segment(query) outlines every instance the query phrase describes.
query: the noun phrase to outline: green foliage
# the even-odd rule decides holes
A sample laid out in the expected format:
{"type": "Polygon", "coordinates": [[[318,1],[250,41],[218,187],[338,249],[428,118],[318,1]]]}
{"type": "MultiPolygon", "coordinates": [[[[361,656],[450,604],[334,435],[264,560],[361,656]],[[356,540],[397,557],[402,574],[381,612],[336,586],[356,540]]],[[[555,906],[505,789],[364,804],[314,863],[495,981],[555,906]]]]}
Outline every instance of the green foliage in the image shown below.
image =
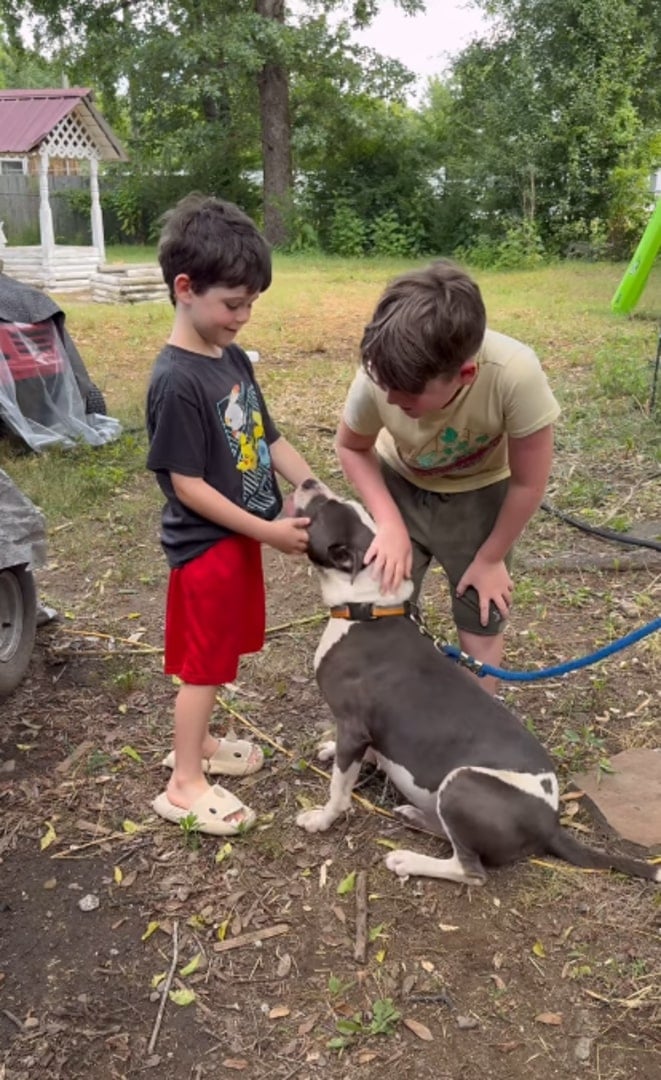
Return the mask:
{"type": "Polygon", "coordinates": [[[57,56],[51,60],[24,46],[22,42],[9,39],[0,22],[0,89],[45,88],[60,84],[64,65],[57,56]]]}
{"type": "Polygon", "coordinates": [[[286,223],[288,242],[282,246],[282,250],[293,254],[318,251],[320,246],[318,235],[308,216],[308,212],[302,199],[297,201],[293,200],[283,211],[283,216],[286,223]]]}
{"type": "Polygon", "coordinates": [[[613,401],[627,399],[632,403],[640,405],[646,403],[649,397],[650,381],[650,365],[639,357],[633,356],[624,344],[621,348],[611,347],[596,354],[594,362],[593,376],[596,392],[604,397],[613,401]]]}
{"type": "Polygon", "coordinates": [[[340,1051],[345,1049],[359,1038],[374,1035],[393,1036],[401,1015],[390,998],[375,1000],[369,1013],[365,1014],[358,1012],[349,1017],[338,1019],[336,1025],[338,1035],[330,1039],[327,1044],[328,1048],[340,1051]]]}
{"type": "MultiPolygon", "coordinates": [[[[255,0],[214,0],[88,4],[80,0],[0,0],[0,85],[60,85],[65,74],[70,84],[94,86],[97,104],[125,142],[130,162],[107,170],[101,183],[108,242],[153,242],[163,210],[193,188],[232,199],[259,220],[262,185],[285,225],[286,250],[409,257],[423,252],[467,254],[473,264],[498,268],[535,267],[544,257],[629,258],[650,213],[649,172],[661,162],[659,58],[661,51],[661,23],[653,0],[475,0],[494,19],[487,37],[474,41],[455,58],[447,78],[431,79],[421,108],[407,107],[403,95],[413,76],[403,66],[351,41],[351,25],[367,26],[381,7],[380,0],[310,0],[281,21],[255,0]],[[290,148],[295,185],[284,175],[285,190],[273,194],[261,154],[269,139],[290,148]],[[266,65],[287,73],[284,115],[265,108],[259,82],[266,65]],[[267,131],[275,116],[282,126],[267,131]]],[[[402,10],[422,10],[424,0],[398,0],[402,10]]]]}
{"type": "Polygon", "coordinates": [[[361,256],[366,248],[368,232],[367,225],[347,201],[340,201],[336,206],[330,221],[327,244],[329,252],[347,257],[361,256]]]}
{"type": "Polygon", "coordinates": [[[198,850],[201,844],[200,833],[200,823],[196,815],[191,811],[179,820],[179,826],[183,836],[184,845],[191,850],[198,850]]]}
{"type": "Polygon", "coordinates": [[[568,222],[557,229],[555,237],[555,246],[565,258],[576,259],[596,260],[606,257],[608,248],[607,227],[603,219],[595,218],[588,221],[576,220],[568,222]]]}
{"type": "Polygon", "coordinates": [[[579,728],[565,728],[559,742],[550,748],[551,755],[568,771],[578,771],[594,764],[603,772],[613,772],[607,755],[604,738],[597,733],[593,724],[585,723],[579,728]]]}
{"type": "Polygon", "coordinates": [[[388,211],[375,219],[370,232],[371,249],[374,255],[392,257],[410,257],[418,254],[421,249],[423,241],[421,228],[413,226],[402,226],[394,211],[388,211]]]}
{"type": "Polygon", "coordinates": [[[543,244],[534,224],[529,221],[512,223],[506,230],[503,238],[499,239],[482,234],[470,246],[457,250],[456,255],[460,260],[474,266],[486,269],[511,270],[518,269],[533,269],[543,264],[545,258],[543,244]]]}
{"type": "Polygon", "coordinates": [[[112,763],[112,758],[107,752],[97,748],[91,751],[87,758],[85,767],[88,775],[94,775],[108,770],[112,763]]]}
{"type": "Polygon", "coordinates": [[[350,989],[353,984],[350,981],[345,983],[342,979],[331,974],[328,980],[328,991],[331,996],[335,997],[344,995],[346,991],[350,989]]]}
{"type": "MultiPolygon", "coordinates": [[[[255,218],[259,213],[260,163],[268,206],[275,209],[290,192],[274,188],[269,156],[262,162],[262,144],[289,146],[287,104],[263,95],[265,68],[288,72],[287,94],[294,93],[293,130],[314,136],[314,128],[340,109],[348,82],[354,91],[390,100],[414,77],[401,66],[349,41],[349,21],[341,11],[339,21],[330,27],[322,11],[345,5],[323,0],[284,21],[267,5],[249,0],[231,0],[219,6],[214,0],[172,0],[160,5],[141,0],[128,5],[86,4],[79,0],[56,4],[55,0],[0,0],[0,14],[7,18],[13,46],[28,25],[35,44],[34,54],[63,57],[70,84],[95,86],[98,104],[124,140],[130,163],[114,171],[102,188],[110,242],[131,239],[144,242],[154,236],[161,213],[184,192],[196,189],[234,200],[255,218]]],[[[309,250],[316,246],[317,221],[307,216],[290,235],[291,250],[309,250]]],[[[379,0],[357,0],[351,6],[352,17],[361,25],[367,25],[379,10],[379,0]]],[[[421,0],[397,0],[407,12],[424,8],[421,0]]]]}
{"type": "Polygon", "coordinates": [[[430,226],[438,212],[440,198],[435,179],[440,167],[440,148],[431,141],[430,130],[411,109],[397,103],[389,104],[359,94],[346,99],[338,111],[327,113],[317,128],[314,146],[304,142],[300,153],[309,178],[305,195],[323,248],[332,252],[359,253],[365,251],[395,255],[413,255],[430,248],[430,226]]]}
{"type": "Polygon", "coordinates": [[[452,69],[452,102],[447,140],[447,176],[449,188],[470,189],[478,215],[491,225],[495,215],[513,215],[535,223],[547,251],[563,256],[569,243],[587,240],[597,220],[602,220],[605,251],[622,256],[640,232],[646,202],[645,189],[651,168],[658,163],[658,151],[651,146],[649,132],[658,131],[659,98],[658,57],[661,46],[661,25],[649,0],[519,0],[482,0],[481,6],[499,19],[488,39],[473,44],[458,57],[452,69]]]}

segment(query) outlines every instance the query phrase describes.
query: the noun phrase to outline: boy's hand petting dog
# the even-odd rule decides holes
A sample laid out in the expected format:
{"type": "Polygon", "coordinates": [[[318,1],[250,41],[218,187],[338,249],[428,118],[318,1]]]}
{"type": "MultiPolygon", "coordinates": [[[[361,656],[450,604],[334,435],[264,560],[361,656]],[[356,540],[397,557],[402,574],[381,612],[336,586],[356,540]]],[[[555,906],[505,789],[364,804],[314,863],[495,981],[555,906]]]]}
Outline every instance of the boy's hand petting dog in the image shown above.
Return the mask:
{"type": "Polygon", "coordinates": [[[465,571],[457,586],[457,595],[461,597],[468,587],[473,587],[478,594],[480,607],[480,621],[483,626],[488,625],[490,604],[494,603],[504,620],[509,617],[512,600],[513,583],[504,561],[489,562],[477,556],[465,571]]]}
{"type": "Polygon", "coordinates": [[[364,564],[372,564],[373,577],[381,579],[381,592],[385,594],[396,591],[404,579],[410,578],[412,569],[412,549],[409,535],[403,523],[391,522],[379,526],[373,541],[365,554],[364,564]]]}
{"type": "Polygon", "coordinates": [[[269,523],[269,531],[267,541],[268,545],[286,554],[305,554],[308,544],[308,527],[311,519],[304,517],[284,517],[269,523]]]}

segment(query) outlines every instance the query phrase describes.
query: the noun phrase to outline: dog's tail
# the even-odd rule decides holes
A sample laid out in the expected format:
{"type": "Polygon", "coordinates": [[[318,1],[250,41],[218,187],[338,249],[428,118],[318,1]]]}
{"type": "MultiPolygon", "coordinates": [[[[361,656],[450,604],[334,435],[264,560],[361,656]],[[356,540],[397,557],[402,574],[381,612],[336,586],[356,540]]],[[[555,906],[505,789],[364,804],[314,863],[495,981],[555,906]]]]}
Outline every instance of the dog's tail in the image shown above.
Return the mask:
{"type": "Polygon", "coordinates": [[[547,845],[547,852],[575,866],[592,869],[611,869],[627,875],[661,883],[661,865],[656,866],[643,860],[616,853],[611,853],[587,847],[577,840],[566,830],[559,825],[547,845]]]}

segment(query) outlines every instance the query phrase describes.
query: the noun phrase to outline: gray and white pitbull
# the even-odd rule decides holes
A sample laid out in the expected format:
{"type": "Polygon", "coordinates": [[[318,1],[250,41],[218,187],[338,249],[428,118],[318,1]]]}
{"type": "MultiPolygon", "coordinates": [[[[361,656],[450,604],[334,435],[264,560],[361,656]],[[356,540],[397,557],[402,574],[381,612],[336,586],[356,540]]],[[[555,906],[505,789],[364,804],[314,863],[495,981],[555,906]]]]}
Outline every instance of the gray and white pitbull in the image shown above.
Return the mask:
{"type": "Polygon", "coordinates": [[[372,519],[359,504],[339,499],[319,481],[308,478],[294,492],[295,511],[310,518],[308,555],[320,574],[322,598],[332,613],[314,657],[318,685],[334,716],[338,728],[329,799],[324,807],[299,813],[297,823],[310,832],[326,831],[350,806],[351,794],[367,750],[409,802],[396,811],[406,822],[449,839],[453,852],[450,858],[435,858],[409,850],[395,850],[386,855],[386,866],[400,876],[421,875],[476,885],[486,881],[485,865],[498,866],[535,854],[549,853],[583,868],[609,868],[660,883],[661,868],[624,855],[593,850],[576,841],[559,823],[559,785],[550,757],[540,743],[501,702],[486,694],[475,677],[439,652],[408,615],[406,603],[413,587],[405,581],[395,595],[382,596],[371,569],[362,562],[376,530],[372,519]]]}

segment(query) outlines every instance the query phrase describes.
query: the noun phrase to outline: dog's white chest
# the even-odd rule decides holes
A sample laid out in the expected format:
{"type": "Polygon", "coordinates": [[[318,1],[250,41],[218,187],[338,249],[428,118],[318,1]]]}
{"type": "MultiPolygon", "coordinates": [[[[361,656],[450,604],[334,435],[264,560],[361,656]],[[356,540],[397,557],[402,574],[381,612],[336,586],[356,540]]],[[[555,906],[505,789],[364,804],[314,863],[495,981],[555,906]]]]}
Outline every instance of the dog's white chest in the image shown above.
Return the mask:
{"type": "Polygon", "coordinates": [[[314,669],[316,673],[323,659],[330,649],[346,635],[351,628],[352,624],[349,620],[331,617],[328,621],[317,648],[314,657],[314,669]]]}

